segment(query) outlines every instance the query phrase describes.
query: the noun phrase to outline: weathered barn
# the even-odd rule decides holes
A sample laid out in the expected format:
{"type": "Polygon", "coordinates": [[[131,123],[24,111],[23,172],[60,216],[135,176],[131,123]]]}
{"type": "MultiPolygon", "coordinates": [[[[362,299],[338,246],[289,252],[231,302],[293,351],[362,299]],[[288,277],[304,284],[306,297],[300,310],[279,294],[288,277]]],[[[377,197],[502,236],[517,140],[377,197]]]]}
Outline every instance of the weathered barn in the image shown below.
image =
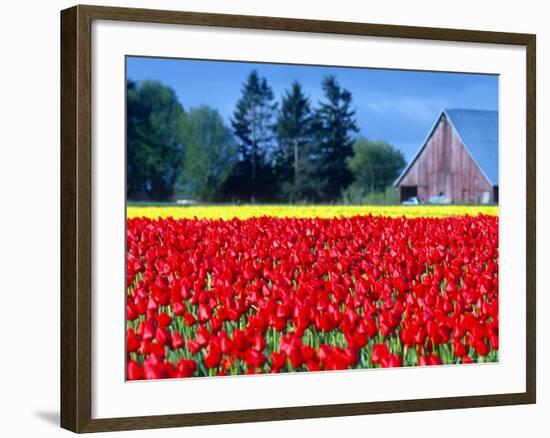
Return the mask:
{"type": "Polygon", "coordinates": [[[455,204],[488,203],[498,203],[498,187],[499,183],[498,158],[498,111],[458,109],[444,109],[438,117],[422,146],[398,178],[394,184],[399,190],[401,202],[413,197],[417,197],[424,203],[435,197],[444,198],[455,204]]]}

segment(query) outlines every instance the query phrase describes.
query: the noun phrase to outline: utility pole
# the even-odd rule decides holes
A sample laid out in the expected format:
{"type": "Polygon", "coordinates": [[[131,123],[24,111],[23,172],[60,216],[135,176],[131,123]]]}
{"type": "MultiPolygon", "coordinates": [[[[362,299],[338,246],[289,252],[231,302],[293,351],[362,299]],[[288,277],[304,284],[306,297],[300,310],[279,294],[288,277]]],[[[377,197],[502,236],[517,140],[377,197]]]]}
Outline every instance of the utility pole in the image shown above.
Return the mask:
{"type": "Polygon", "coordinates": [[[297,185],[298,173],[298,143],[297,139],[294,139],[293,143],[294,147],[294,189],[296,190],[297,185]]]}

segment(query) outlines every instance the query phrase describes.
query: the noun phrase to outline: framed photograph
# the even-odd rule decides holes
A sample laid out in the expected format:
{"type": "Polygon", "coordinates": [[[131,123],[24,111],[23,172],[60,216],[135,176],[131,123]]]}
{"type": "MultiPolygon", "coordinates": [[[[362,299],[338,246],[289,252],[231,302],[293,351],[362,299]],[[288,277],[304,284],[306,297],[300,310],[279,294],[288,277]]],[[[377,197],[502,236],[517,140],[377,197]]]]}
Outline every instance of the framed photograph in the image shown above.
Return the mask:
{"type": "Polygon", "coordinates": [[[61,426],[77,433],[535,403],[535,161],[535,35],[481,31],[88,6],[76,6],[61,12],[61,426]]]}

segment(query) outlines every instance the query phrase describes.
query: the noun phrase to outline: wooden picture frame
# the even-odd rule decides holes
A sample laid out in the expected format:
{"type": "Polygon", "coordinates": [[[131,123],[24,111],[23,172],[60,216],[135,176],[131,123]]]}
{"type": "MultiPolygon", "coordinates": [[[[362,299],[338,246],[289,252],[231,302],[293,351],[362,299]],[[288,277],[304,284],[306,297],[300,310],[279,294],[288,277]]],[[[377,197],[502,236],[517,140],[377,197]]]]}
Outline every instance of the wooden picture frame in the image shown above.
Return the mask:
{"type": "Polygon", "coordinates": [[[61,426],[75,432],[89,432],[297,419],[507,405],[536,403],[536,311],[535,269],[536,173],[535,138],[536,84],[535,73],[536,35],[526,34],[326,21],[282,18],[87,6],[78,6],[61,11],[61,426]],[[93,20],[106,20],[301,32],[394,38],[401,38],[524,46],[526,50],[526,143],[527,147],[526,240],[526,392],[520,393],[374,402],[170,415],[99,419],[92,419],[92,256],[92,158],[91,153],[92,111],[91,71],[92,67],[91,27],[93,20]]]}

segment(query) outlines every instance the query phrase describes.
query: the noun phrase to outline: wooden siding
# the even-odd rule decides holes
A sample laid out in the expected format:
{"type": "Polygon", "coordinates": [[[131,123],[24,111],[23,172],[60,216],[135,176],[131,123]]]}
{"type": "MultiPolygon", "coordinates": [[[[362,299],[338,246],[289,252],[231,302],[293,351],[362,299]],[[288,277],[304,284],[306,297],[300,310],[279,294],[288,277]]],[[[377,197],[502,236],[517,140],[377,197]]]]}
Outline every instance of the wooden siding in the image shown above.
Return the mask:
{"type": "Polygon", "coordinates": [[[400,192],[402,187],[417,187],[418,196],[423,203],[433,196],[439,196],[441,192],[455,204],[483,203],[484,197],[487,202],[493,202],[493,189],[462,143],[454,129],[444,115],[439,120],[425,147],[421,152],[398,185],[400,192]]]}

